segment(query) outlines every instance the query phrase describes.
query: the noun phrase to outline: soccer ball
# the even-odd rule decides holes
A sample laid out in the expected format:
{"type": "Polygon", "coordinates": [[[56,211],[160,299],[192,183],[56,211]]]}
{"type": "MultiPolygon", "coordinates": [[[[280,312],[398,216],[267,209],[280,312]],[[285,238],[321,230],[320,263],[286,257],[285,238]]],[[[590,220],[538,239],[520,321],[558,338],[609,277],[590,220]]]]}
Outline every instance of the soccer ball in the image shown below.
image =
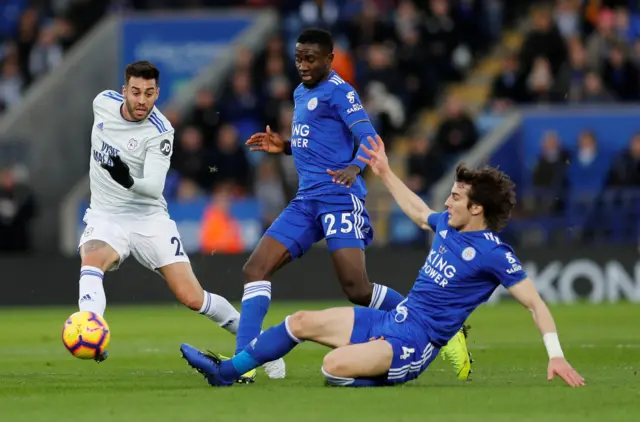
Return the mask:
{"type": "Polygon", "coordinates": [[[62,341],[67,350],[74,356],[80,359],[94,359],[104,353],[109,344],[110,338],[110,331],[107,323],[102,317],[92,312],[84,311],[73,313],[64,324],[62,332],[62,341]]]}

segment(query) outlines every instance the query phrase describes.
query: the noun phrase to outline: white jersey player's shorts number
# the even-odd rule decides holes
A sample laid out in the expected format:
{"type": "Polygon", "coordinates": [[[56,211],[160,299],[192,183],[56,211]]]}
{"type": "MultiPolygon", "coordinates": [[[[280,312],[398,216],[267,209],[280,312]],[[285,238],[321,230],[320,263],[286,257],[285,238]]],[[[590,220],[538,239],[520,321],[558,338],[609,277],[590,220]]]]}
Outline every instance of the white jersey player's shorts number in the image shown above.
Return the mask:
{"type": "Polygon", "coordinates": [[[117,252],[120,258],[119,262],[110,269],[117,269],[124,260],[131,254],[144,266],[152,270],[180,262],[189,262],[188,254],[184,249],[176,223],[166,215],[154,215],[143,218],[133,218],[115,215],[102,211],[88,209],[85,214],[84,221],[90,229],[86,229],[80,239],[79,246],[91,240],[99,240],[107,243],[117,252]]]}
{"type": "MultiPolygon", "coordinates": [[[[348,219],[351,217],[351,213],[342,213],[341,216],[340,231],[343,233],[350,233],[353,229],[353,223],[348,219]]],[[[324,221],[327,226],[326,232],[326,236],[330,236],[336,234],[337,230],[333,228],[336,222],[336,217],[332,214],[325,214],[324,221]]]]}
{"type": "Polygon", "coordinates": [[[175,256],[184,256],[184,252],[182,251],[182,247],[181,242],[179,238],[174,236],[174,237],[171,238],[171,244],[175,244],[176,246],[175,256]]]}

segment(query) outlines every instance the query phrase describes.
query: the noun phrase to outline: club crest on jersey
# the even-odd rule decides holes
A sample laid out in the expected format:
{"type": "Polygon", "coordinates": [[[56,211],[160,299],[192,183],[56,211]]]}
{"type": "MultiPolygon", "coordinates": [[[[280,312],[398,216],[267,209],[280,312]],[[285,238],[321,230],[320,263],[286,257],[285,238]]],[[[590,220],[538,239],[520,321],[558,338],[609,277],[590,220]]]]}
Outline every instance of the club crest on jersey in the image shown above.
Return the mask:
{"type": "Polygon", "coordinates": [[[104,123],[102,122],[99,123],[95,126],[101,131],[103,131],[104,123]]]}
{"type": "Polygon", "coordinates": [[[135,150],[138,146],[138,142],[136,139],[132,138],[128,141],[127,145],[127,149],[130,151],[131,151],[135,150]]]}
{"type": "Polygon", "coordinates": [[[472,247],[468,247],[464,249],[462,253],[462,258],[466,261],[470,261],[474,259],[476,255],[476,250],[472,247]]]}
{"type": "Polygon", "coordinates": [[[86,228],[83,234],[84,237],[86,237],[90,236],[93,232],[94,228],[90,226],[86,228]]]}
{"type": "Polygon", "coordinates": [[[318,105],[318,101],[317,97],[315,97],[308,101],[307,107],[309,111],[312,111],[316,109],[318,105]]]}

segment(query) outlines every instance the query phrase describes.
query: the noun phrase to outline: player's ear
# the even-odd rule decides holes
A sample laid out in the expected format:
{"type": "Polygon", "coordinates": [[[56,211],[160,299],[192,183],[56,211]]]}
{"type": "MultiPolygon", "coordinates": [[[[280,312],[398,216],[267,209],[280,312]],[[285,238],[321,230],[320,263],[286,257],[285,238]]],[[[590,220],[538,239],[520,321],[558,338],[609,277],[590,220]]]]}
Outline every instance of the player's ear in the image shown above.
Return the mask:
{"type": "Polygon", "coordinates": [[[327,55],[327,64],[330,65],[331,65],[334,58],[334,52],[333,54],[332,52],[327,55]]]}
{"type": "Polygon", "coordinates": [[[469,209],[470,213],[474,216],[478,216],[479,215],[483,212],[483,208],[481,205],[477,204],[472,204],[470,208],[469,209]]]}
{"type": "Polygon", "coordinates": [[[122,95],[126,97],[126,84],[123,84],[122,87],[122,95]]]}

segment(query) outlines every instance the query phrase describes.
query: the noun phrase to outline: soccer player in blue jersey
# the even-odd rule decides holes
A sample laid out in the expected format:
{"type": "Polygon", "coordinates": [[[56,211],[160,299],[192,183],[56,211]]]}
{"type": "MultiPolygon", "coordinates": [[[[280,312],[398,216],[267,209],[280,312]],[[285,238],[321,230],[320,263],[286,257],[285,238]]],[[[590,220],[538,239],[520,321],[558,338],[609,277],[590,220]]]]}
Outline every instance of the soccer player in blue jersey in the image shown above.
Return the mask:
{"type": "MultiPolygon", "coordinates": [[[[357,146],[376,134],[355,89],[331,69],[333,57],[333,41],[330,33],[319,29],[307,29],[298,37],[295,49],[295,63],[302,81],[294,93],[294,111],[291,140],[284,141],[267,127],[266,132],[253,135],[247,142],[251,150],[293,156],[299,179],[297,195],[268,229],[243,268],[244,288],[236,346],[236,354],[240,352],[260,334],[263,322],[271,301],[271,276],[289,262],[304,255],[312,245],[322,239],[326,240],[342,289],[352,303],[376,309],[392,310],[405,298],[391,288],[370,282],[366,270],[364,249],[373,240],[373,232],[365,206],[366,188],[361,174],[366,165],[358,156],[367,157],[357,146]]],[[[462,331],[449,347],[449,357],[459,378],[466,379],[470,372],[470,359],[467,351],[465,337],[462,331]]],[[[242,382],[252,382],[256,375],[253,371],[242,378],[242,382]]]]}
{"type": "Polygon", "coordinates": [[[476,308],[487,300],[498,286],[503,286],[532,313],[533,319],[543,338],[549,357],[547,376],[550,381],[557,373],[570,387],[584,386],[584,380],[564,358],[553,318],[531,279],[526,275],[512,248],[501,241],[496,234],[506,225],[515,204],[514,186],[507,176],[494,168],[471,170],[460,164],[456,170],[456,179],[445,205],[446,211],[439,213],[432,210],[391,171],[381,138],[369,139],[371,148],[360,146],[369,158],[362,158],[382,180],[401,208],[419,227],[436,233],[431,249],[407,298],[392,311],[360,307],[296,312],[279,325],[267,330],[231,360],[222,361],[216,355],[204,354],[184,343],[180,349],[191,365],[203,373],[212,386],[230,386],[243,373],[264,363],[282,357],[302,341],[308,340],[334,348],[324,359],[322,371],[329,385],[358,387],[400,384],[417,378],[434,359],[444,344],[457,333],[464,322],[476,308]]]}

